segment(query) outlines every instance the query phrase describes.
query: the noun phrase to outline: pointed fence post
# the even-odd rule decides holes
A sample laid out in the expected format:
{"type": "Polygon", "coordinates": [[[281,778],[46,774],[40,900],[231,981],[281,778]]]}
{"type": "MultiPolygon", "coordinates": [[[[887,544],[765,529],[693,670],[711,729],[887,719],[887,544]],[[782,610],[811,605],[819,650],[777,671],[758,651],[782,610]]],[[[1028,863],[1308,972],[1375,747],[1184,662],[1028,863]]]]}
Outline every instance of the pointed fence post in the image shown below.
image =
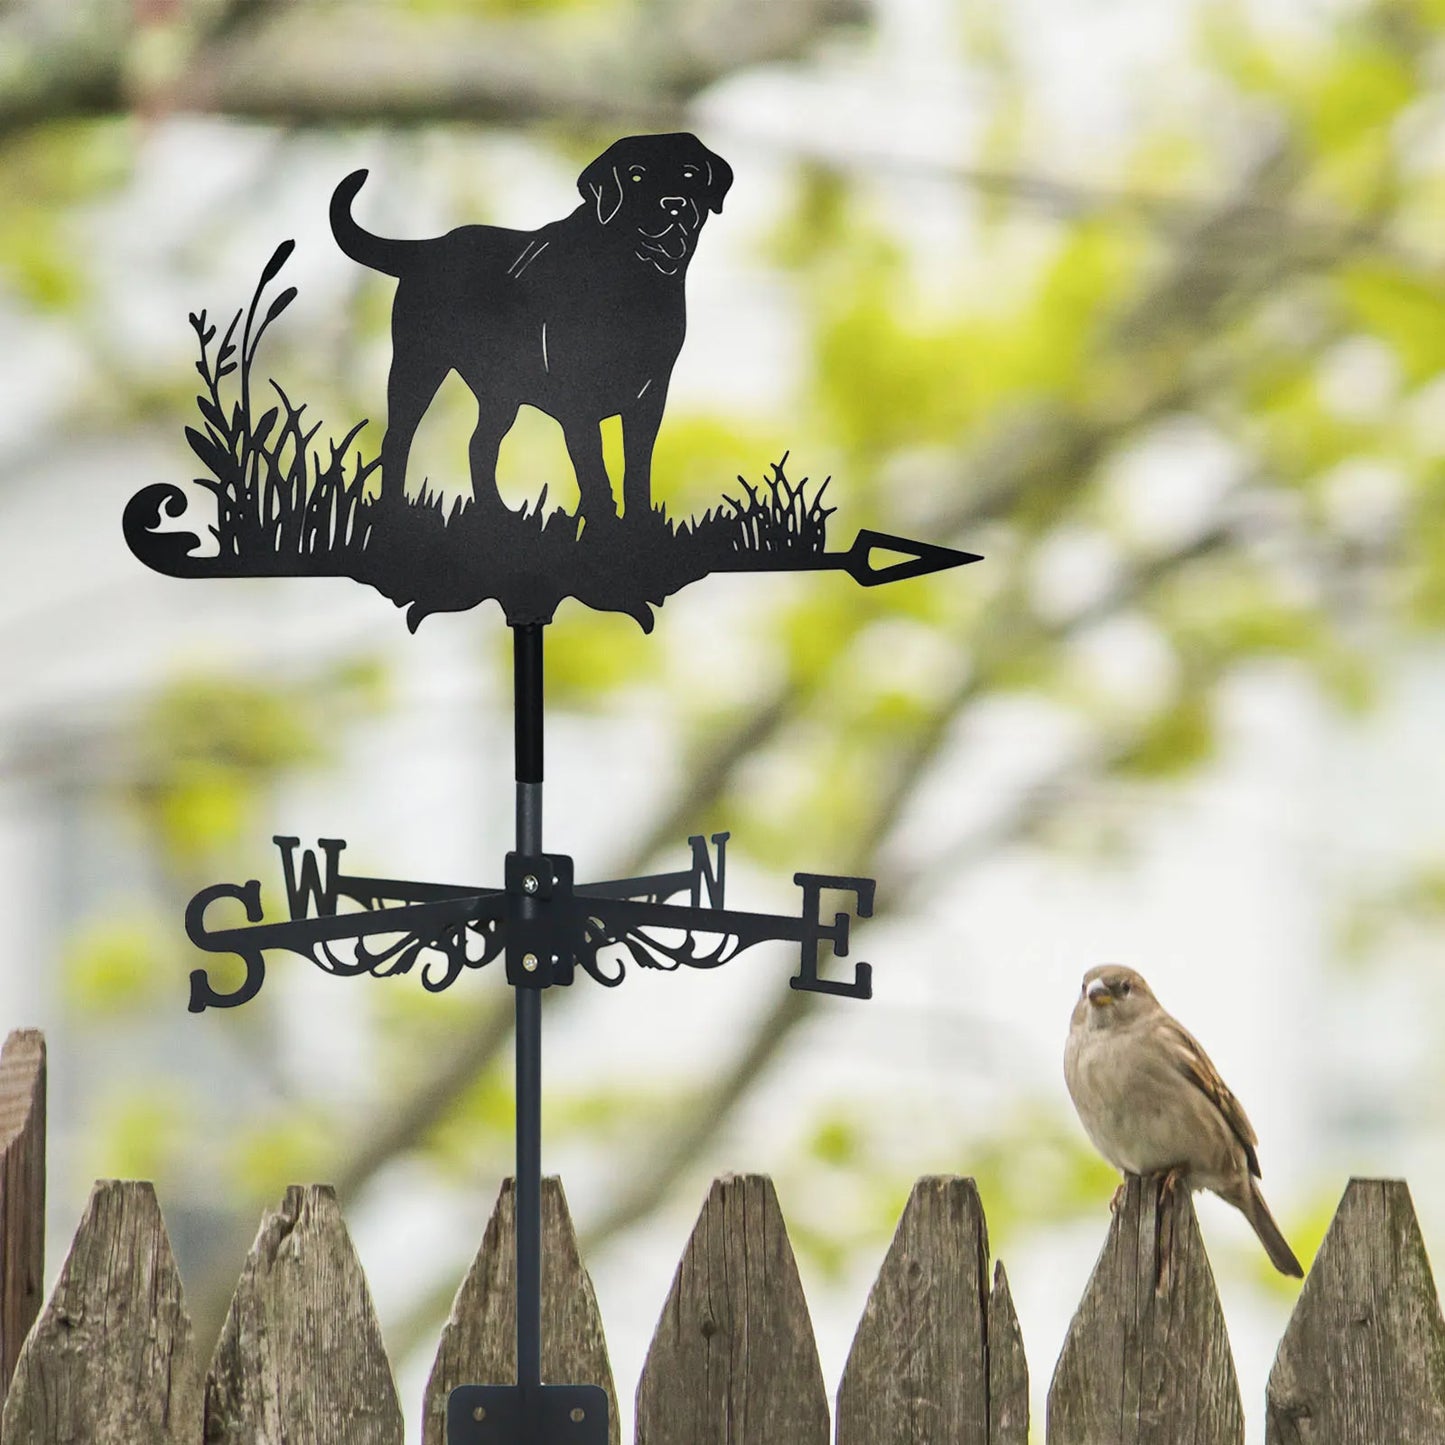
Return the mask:
{"type": "Polygon", "coordinates": [[[662,1312],[638,1386],[636,1445],[829,1445],[829,1407],[806,1303],[772,1182],[764,1175],[743,1175],[716,1179],[689,1241],[662,1312]]]}
{"type": "MultiPolygon", "coordinates": [[[[426,1388],[421,1445],[445,1445],[446,1400],[454,1387],[469,1384],[511,1384],[516,1374],[515,1271],[515,1183],[505,1180],[477,1254],[455,1297],[426,1388]]],[[[621,1439],[615,1388],[594,1288],[580,1258],[575,1231],[560,1180],[550,1175],[542,1183],[542,1373],[546,1384],[599,1384],[609,1395],[609,1445],[620,1445],[621,1439]]]]}
{"type": "Polygon", "coordinates": [[[201,1440],[201,1396],[199,1363],[179,1276],[152,1185],[142,1182],[100,1181],[94,1187],[54,1291],[22,1350],[0,1425],[4,1445],[41,1445],[85,1441],[87,1445],[195,1445],[201,1440]]]}
{"type": "Polygon", "coordinates": [[[995,1264],[992,1290],[989,1295],[987,1334],[989,1357],[989,1445],[1027,1445],[1029,1437],[1029,1376],[1022,1335],[1002,1261],[995,1264]]]}
{"type": "Polygon", "coordinates": [[[1236,1376],[1221,1309],[1188,1191],[1180,1187],[1167,1207],[1159,1203],[1158,1180],[1130,1177],[1100,1256],[1072,1322],[1050,1386],[1046,1439],[1055,1445],[1243,1445],[1244,1424],[1236,1376]],[[1170,1241],[1165,1271],[1160,1275],[1160,1237],[1170,1241]]]}
{"type": "Polygon", "coordinates": [[[4,1399],[26,1336],[38,1314],[42,1300],[44,1274],[45,1174],[46,1150],[46,1053],[43,1035],[37,1030],[11,1031],[0,1054],[0,1406],[4,1399]]]}
{"type": "Polygon", "coordinates": [[[1434,1445],[1445,1440],[1445,1327],[1431,1269],[1408,1188],[1404,1180],[1351,1180],[1312,1266],[1276,1356],[1267,1389],[1267,1445],[1348,1445],[1369,1440],[1395,1445],[1434,1445]]]}
{"type": "Polygon", "coordinates": [[[1027,1370],[1018,1326],[1001,1264],[990,1293],[987,1230],[974,1180],[939,1176],[916,1182],[869,1297],[844,1370],[837,1403],[837,1445],[917,1445],[921,1441],[952,1445],[1027,1445],[1027,1370]]]}
{"type": "Polygon", "coordinates": [[[402,1445],[404,1422],[367,1285],[331,1186],[290,1186],[279,1210],[266,1215],[242,1273],[213,1357],[205,1388],[205,1445],[273,1445],[286,1440],[314,1445],[402,1445]]]}

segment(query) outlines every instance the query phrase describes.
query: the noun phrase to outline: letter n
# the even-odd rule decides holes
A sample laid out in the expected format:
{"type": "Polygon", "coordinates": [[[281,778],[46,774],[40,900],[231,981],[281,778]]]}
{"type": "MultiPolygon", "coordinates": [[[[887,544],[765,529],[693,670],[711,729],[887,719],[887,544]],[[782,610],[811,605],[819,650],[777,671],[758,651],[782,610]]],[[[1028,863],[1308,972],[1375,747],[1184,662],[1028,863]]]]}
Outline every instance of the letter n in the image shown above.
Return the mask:
{"type": "Polygon", "coordinates": [[[716,871],[714,871],[704,838],[700,835],[691,836],[688,841],[692,850],[691,905],[695,909],[701,906],[703,889],[706,889],[709,908],[724,908],[725,876],[725,845],[731,835],[727,831],[711,835],[711,842],[716,846],[716,871]]]}

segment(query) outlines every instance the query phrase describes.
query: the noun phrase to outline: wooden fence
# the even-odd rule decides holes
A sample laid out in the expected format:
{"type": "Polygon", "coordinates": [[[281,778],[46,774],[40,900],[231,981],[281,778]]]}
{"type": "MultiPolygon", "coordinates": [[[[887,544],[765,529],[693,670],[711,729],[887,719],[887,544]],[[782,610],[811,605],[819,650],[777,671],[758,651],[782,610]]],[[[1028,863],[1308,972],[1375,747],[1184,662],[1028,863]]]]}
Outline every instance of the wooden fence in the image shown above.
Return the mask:
{"type": "MultiPolygon", "coordinates": [[[[11,1034],[0,1060],[0,1355],[5,1370],[0,1445],[400,1445],[403,1418],[368,1289],[333,1193],[327,1186],[294,1187],[262,1222],[208,1364],[195,1338],[161,1214],[149,1183],[97,1182],[53,1291],[41,1309],[45,1050],[38,1033],[11,1034]]],[[[637,1445],[885,1445],[1025,1445],[1029,1435],[1027,1365],[1005,1273],[990,1261],[984,1216],[972,1180],[940,1176],[918,1180],[873,1286],[831,1411],[799,1278],[771,1181],[752,1174],[715,1181],[679,1265],[636,1391],[637,1445]]],[[[1240,1396],[1213,1279],[1186,1194],[1161,1209],[1153,1186],[1131,1181],[1053,1371],[1044,1436],[1050,1445],[1236,1445],[1244,1439],[1240,1396]]],[[[1268,1380],[1268,1445],[1441,1445],[1445,1440],[1445,1327],[1408,1189],[1402,1181],[1352,1180],[1305,1283],[1268,1380]]],[[[443,1445],[445,1396],[457,1383],[508,1382],[514,1369],[511,1187],[505,1186],[441,1338],[424,1400],[424,1445],[443,1445]]],[[[600,1317],[558,1181],[544,1184],[543,1370],[548,1380],[600,1384],[613,1400],[612,1443],[619,1445],[616,1398],[600,1317]]]]}

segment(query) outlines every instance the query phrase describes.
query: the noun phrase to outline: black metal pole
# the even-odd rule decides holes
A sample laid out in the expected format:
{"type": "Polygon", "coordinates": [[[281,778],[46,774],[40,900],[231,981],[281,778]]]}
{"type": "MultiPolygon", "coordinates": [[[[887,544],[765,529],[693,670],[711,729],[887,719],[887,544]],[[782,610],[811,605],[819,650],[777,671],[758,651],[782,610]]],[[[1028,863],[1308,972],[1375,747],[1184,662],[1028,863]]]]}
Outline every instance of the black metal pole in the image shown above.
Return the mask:
{"type": "MultiPolygon", "coordinates": [[[[515,997],[516,1160],[516,1268],[517,1384],[524,1387],[541,1384],[541,990],[517,987],[515,997]]],[[[543,629],[541,624],[514,625],[514,699],[516,779],[516,849],[521,854],[538,854],[542,848],[543,720],[543,629]]],[[[524,917],[537,903],[524,898],[520,904],[524,917]]]]}

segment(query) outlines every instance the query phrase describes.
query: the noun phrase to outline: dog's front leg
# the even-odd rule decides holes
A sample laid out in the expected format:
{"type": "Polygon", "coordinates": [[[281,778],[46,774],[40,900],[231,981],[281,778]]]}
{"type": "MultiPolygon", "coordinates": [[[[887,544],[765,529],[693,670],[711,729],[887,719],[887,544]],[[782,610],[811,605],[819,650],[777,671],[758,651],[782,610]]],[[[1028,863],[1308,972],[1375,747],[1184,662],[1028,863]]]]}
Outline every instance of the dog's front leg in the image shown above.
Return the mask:
{"type": "Polygon", "coordinates": [[[604,462],[600,426],[595,419],[572,418],[562,422],[567,447],[578,485],[580,514],[589,525],[595,526],[616,520],[617,512],[610,478],[604,462]]]}
{"type": "Polygon", "coordinates": [[[646,519],[652,508],[651,468],[655,440],[662,419],[667,390],[667,377],[651,381],[636,400],[622,415],[624,454],[623,507],[627,523],[636,525],[646,519]]]}

